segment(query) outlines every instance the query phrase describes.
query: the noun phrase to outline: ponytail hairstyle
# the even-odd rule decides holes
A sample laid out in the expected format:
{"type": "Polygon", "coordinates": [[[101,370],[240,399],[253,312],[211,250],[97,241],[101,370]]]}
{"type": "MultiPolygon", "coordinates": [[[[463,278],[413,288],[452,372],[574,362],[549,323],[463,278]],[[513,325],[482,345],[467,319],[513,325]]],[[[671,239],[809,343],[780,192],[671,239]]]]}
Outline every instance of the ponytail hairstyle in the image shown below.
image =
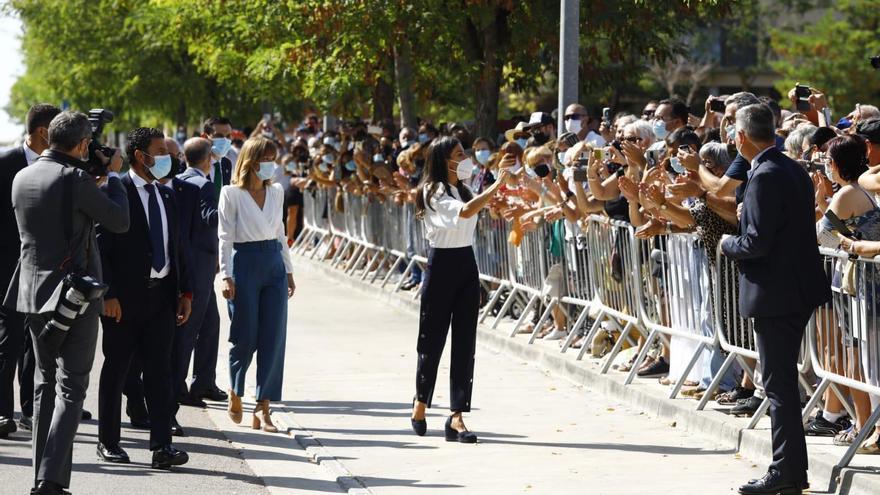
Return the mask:
{"type": "MultiPolygon", "coordinates": [[[[451,196],[451,188],[447,163],[456,147],[460,145],[460,141],[454,137],[444,136],[431,141],[426,150],[426,162],[415,200],[415,208],[416,218],[423,220],[426,208],[435,209],[429,205],[431,200],[439,187],[444,187],[445,193],[451,196]]],[[[458,181],[456,188],[462,200],[467,203],[473,198],[473,194],[462,181],[458,181]]]]}

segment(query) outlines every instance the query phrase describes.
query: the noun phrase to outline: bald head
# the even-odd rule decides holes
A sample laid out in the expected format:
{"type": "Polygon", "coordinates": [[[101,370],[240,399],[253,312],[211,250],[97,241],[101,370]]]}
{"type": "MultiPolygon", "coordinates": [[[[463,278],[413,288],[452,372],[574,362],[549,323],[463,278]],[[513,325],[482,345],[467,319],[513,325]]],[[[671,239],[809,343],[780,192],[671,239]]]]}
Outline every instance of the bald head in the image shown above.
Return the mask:
{"type": "Polygon", "coordinates": [[[173,157],[180,155],[180,150],[178,142],[174,138],[165,137],[165,144],[169,154],[173,157]]]}
{"type": "Polygon", "coordinates": [[[583,116],[588,116],[587,110],[582,104],[574,103],[567,106],[565,111],[565,115],[570,115],[577,114],[583,116]]]}
{"type": "Polygon", "coordinates": [[[199,137],[188,139],[184,144],[184,154],[186,159],[186,163],[191,167],[198,169],[207,175],[210,171],[211,167],[211,150],[212,142],[207,139],[199,137]]]}

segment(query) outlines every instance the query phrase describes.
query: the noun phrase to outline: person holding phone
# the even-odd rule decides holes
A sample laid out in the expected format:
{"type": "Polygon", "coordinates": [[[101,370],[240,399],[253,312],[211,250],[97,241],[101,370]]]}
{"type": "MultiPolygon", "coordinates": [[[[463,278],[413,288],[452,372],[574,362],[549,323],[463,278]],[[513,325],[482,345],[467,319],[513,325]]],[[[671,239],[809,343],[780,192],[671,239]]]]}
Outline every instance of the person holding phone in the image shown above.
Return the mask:
{"type": "Polygon", "coordinates": [[[514,160],[501,161],[498,180],[475,197],[465,183],[472,176],[473,164],[456,138],[442,136],[432,141],[427,150],[427,158],[422,180],[417,192],[415,208],[417,218],[423,221],[430,250],[422,287],[419,332],[417,347],[416,395],[414,399],[411,423],[416,435],[423,436],[427,432],[426,409],[431,406],[440,358],[451,326],[452,339],[450,377],[450,415],[445,424],[445,440],[476,444],[477,436],[465,426],[462,414],[471,410],[477,320],[479,307],[479,275],[472,246],[478,214],[496,194],[510,173],[507,169],[514,160]]]}

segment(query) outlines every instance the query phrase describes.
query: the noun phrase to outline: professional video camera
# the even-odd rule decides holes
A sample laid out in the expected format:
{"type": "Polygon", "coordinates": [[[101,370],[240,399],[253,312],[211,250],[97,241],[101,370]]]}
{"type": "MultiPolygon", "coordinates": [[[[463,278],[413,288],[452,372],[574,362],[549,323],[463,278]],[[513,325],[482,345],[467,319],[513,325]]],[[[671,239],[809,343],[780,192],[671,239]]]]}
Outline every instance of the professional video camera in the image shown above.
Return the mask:
{"type": "Polygon", "coordinates": [[[108,159],[114,154],[116,150],[100,143],[99,141],[103,132],[103,128],[106,123],[113,121],[114,115],[111,111],[104,109],[91,109],[88,113],[88,119],[91,124],[92,132],[92,140],[89,145],[89,154],[88,161],[84,163],[83,169],[91,175],[97,177],[107,175],[109,160],[107,164],[98,158],[95,152],[99,151],[108,159]]]}

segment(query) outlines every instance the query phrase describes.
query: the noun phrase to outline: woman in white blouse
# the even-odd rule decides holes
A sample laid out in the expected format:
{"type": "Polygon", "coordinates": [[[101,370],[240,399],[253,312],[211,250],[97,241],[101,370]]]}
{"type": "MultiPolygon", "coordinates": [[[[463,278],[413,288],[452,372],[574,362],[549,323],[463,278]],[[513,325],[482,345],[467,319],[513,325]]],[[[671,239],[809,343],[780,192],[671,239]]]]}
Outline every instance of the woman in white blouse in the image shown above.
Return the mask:
{"type": "Polygon", "coordinates": [[[231,184],[222,188],[219,201],[220,270],[224,281],[223,295],[228,301],[231,323],[229,340],[232,345],[229,360],[231,388],[229,392],[228,414],[236,424],[242,421],[241,398],[244,394],[245,378],[254,353],[258,353],[256,397],[257,401],[252,420],[252,428],[273,432],[279,431],[271,422],[268,402],[281,400],[288,302],[295,289],[291,261],[282,220],[284,195],[281,185],[271,183],[277,150],[272,142],[262,137],[252,137],[245,142],[238,157],[231,184]]]}
{"type": "MultiPolygon", "coordinates": [[[[419,331],[417,346],[418,360],[416,390],[411,421],[414,430],[419,437],[426,433],[425,410],[430,407],[440,359],[451,324],[452,338],[450,377],[450,415],[445,426],[446,440],[474,444],[478,437],[465,427],[461,413],[471,411],[476,332],[479,303],[479,279],[472,244],[479,211],[488,204],[510,173],[503,167],[497,180],[476,198],[465,183],[473,173],[473,161],[466,156],[459,141],[449,136],[433,140],[428,148],[425,168],[416,201],[416,217],[423,220],[430,247],[428,266],[423,279],[419,331]]],[[[503,162],[503,166],[513,165],[512,158],[509,163],[503,162]]]]}

